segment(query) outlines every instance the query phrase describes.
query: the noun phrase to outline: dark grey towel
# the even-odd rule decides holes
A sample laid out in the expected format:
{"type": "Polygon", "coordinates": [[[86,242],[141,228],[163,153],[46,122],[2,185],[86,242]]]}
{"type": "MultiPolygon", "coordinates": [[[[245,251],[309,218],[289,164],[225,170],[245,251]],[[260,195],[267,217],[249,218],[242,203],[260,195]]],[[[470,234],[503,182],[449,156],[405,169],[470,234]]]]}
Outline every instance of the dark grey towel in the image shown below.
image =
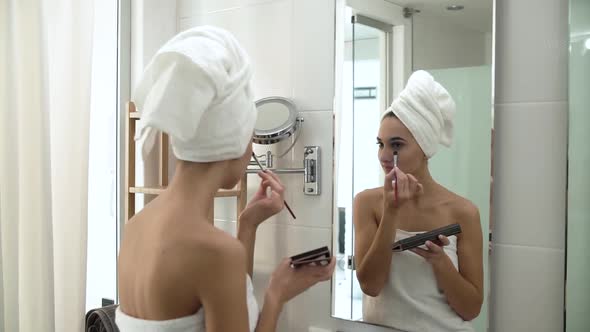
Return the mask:
{"type": "Polygon", "coordinates": [[[115,320],[115,312],[118,306],[119,305],[112,305],[90,310],[86,315],[86,332],[120,332],[116,325],[115,320]]]}

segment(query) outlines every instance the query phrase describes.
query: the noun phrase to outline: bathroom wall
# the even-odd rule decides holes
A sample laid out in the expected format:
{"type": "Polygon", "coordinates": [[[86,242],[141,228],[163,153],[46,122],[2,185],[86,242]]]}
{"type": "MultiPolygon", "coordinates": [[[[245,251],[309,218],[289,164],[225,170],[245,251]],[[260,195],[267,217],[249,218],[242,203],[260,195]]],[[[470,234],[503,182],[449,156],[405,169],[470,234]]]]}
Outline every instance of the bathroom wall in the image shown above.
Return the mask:
{"type": "Polygon", "coordinates": [[[588,169],[590,162],[590,149],[588,145],[590,138],[590,95],[588,91],[590,83],[590,2],[586,0],[570,0],[570,43],[569,66],[569,130],[568,165],[567,256],[566,301],[566,332],[586,331],[590,325],[590,264],[590,246],[588,240],[590,233],[590,176],[588,169]]]}
{"type": "Polygon", "coordinates": [[[488,34],[448,22],[436,17],[427,16],[419,13],[413,17],[413,53],[412,58],[413,64],[413,68],[419,68],[424,70],[461,67],[467,67],[487,65],[491,65],[491,58],[487,55],[491,54],[491,49],[487,46],[492,44],[488,34]],[[457,49],[464,50],[458,54],[457,49]]]}
{"type": "Polygon", "coordinates": [[[493,166],[494,172],[493,205],[493,243],[491,259],[491,280],[490,323],[491,331],[564,331],[564,302],[567,150],[568,116],[567,68],[568,54],[568,0],[496,0],[495,95],[493,166]]]}

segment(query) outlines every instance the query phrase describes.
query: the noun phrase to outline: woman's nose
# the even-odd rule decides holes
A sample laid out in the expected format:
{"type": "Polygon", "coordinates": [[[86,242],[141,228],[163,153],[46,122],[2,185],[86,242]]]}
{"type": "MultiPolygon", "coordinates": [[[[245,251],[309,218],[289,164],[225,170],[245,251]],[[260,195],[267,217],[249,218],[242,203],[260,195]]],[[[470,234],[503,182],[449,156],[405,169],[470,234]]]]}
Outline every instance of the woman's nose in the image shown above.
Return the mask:
{"type": "Polygon", "coordinates": [[[384,149],[379,152],[379,160],[384,163],[388,163],[392,162],[393,158],[393,152],[389,153],[388,153],[387,149],[384,149]]]}

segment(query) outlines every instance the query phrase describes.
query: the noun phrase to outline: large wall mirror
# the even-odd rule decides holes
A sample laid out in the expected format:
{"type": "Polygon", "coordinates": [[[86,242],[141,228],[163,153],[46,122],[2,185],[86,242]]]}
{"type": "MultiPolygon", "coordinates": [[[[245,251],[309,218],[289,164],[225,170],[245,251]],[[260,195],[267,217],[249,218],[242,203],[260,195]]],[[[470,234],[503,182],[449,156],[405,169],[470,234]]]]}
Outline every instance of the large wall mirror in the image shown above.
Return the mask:
{"type": "MultiPolygon", "coordinates": [[[[465,2],[430,0],[425,1],[401,0],[338,0],[336,8],[336,79],[335,118],[335,154],[333,252],[338,258],[338,265],[332,281],[332,317],[404,330],[432,313],[425,313],[423,317],[408,317],[406,322],[389,318],[405,310],[386,303],[399,305],[400,301],[383,299],[375,303],[374,297],[364,293],[357,278],[355,250],[354,201],[358,194],[368,189],[383,187],[385,172],[378,156],[379,147],[376,143],[383,113],[404,87],[411,74],[418,70],[425,70],[449,92],[456,105],[453,143],[449,148],[443,147],[428,161],[428,168],[434,180],[448,190],[468,200],[479,209],[482,244],[481,254],[483,265],[484,302],[479,314],[468,323],[474,331],[487,331],[488,321],[489,270],[492,178],[491,171],[493,120],[493,0],[477,0],[465,2]],[[379,314],[371,314],[371,310],[376,310],[379,314]]],[[[425,290],[416,288],[403,290],[418,300],[425,290]]],[[[393,254],[393,266],[397,257],[393,254]]]]}

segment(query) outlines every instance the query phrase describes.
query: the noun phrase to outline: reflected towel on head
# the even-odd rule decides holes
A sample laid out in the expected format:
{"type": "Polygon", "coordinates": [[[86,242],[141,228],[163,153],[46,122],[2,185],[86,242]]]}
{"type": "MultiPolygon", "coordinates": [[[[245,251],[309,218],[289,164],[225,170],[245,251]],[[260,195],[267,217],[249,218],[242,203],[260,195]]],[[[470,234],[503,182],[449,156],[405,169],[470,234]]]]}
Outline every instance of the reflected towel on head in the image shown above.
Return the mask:
{"type": "Polygon", "coordinates": [[[227,31],[212,26],[200,26],[179,33],[159,49],[146,68],[134,93],[133,99],[141,116],[137,125],[136,140],[143,140],[143,157],[153,149],[158,130],[169,134],[173,153],[178,159],[195,162],[210,162],[241,158],[251,141],[257,114],[250,82],[252,72],[248,56],[234,37],[227,31]]]}
{"type": "Polygon", "coordinates": [[[450,147],[453,136],[453,119],[455,111],[455,103],[447,90],[438,83],[434,79],[428,72],[420,70],[413,73],[410,77],[406,86],[385,112],[385,114],[391,111],[408,129],[412,134],[423,151],[428,158],[432,157],[438,150],[439,144],[450,147]]]}

